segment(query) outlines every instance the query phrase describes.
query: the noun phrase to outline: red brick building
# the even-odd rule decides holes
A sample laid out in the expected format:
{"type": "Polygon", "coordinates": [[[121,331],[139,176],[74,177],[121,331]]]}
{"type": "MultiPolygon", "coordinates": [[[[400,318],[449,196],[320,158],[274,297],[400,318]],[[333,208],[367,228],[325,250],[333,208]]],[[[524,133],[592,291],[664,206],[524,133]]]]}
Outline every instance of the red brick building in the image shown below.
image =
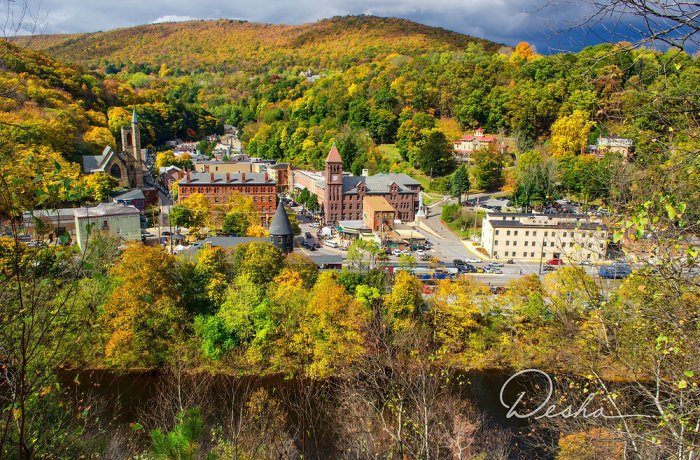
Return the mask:
{"type": "Polygon", "coordinates": [[[187,172],[184,178],[179,181],[179,198],[180,202],[187,199],[192,193],[201,193],[209,200],[212,206],[223,205],[228,203],[230,197],[235,191],[252,198],[260,214],[263,224],[267,223],[276,210],[276,181],[267,173],[229,173],[187,172]]]}
{"type": "Polygon", "coordinates": [[[419,199],[420,184],[409,176],[405,174],[378,174],[371,176],[353,176],[343,175],[342,169],[343,163],[337,148],[333,145],[327,157],[324,175],[325,183],[322,204],[322,209],[327,223],[334,224],[343,220],[363,220],[363,201],[365,196],[381,196],[391,205],[396,212],[396,218],[406,222],[413,221],[417,210],[419,199]]]}

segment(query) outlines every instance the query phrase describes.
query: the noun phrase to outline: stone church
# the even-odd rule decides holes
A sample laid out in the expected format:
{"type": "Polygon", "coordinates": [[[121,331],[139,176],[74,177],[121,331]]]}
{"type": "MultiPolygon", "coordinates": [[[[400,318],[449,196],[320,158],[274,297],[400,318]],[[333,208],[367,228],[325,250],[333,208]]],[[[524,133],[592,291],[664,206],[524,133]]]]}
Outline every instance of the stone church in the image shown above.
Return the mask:
{"type": "Polygon", "coordinates": [[[116,178],[120,186],[128,188],[144,188],[144,176],[148,174],[147,166],[142,156],[139,121],[134,109],[130,126],[121,127],[122,153],[116,153],[110,146],[106,146],[101,155],[82,156],[83,169],[86,174],[98,172],[105,172],[116,178]]]}

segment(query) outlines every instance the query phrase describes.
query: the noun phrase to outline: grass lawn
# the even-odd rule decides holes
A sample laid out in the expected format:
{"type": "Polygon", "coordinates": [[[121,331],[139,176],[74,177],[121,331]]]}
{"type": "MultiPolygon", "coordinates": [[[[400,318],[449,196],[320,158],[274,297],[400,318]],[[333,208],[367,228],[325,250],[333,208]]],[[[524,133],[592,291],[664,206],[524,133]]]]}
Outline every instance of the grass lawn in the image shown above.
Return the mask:
{"type": "Polygon", "coordinates": [[[429,191],[430,178],[420,170],[414,168],[406,163],[401,157],[398,149],[395,144],[380,144],[378,147],[383,157],[389,160],[393,163],[396,163],[402,166],[402,171],[413,178],[420,183],[424,191],[429,191]]]}

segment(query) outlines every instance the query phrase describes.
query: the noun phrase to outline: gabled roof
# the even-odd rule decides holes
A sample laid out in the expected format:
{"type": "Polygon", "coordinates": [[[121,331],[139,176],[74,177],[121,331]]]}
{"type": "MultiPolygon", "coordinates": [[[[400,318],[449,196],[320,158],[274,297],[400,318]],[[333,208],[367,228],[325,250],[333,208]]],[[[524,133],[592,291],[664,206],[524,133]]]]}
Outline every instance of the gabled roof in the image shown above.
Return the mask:
{"type": "Polygon", "coordinates": [[[84,208],[74,208],[74,216],[78,218],[100,217],[124,215],[140,215],[140,211],[134,206],[127,206],[115,203],[102,203],[95,207],[84,208]]]}
{"type": "Polygon", "coordinates": [[[103,150],[102,155],[86,155],[82,157],[83,169],[85,173],[100,172],[104,172],[106,164],[110,161],[114,153],[110,146],[106,146],[103,150]]]}
{"type": "Polygon", "coordinates": [[[269,228],[269,232],[271,236],[276,236],[293,235],[294,231],[285,209],[281,200],[277,207],[276,211],[269,228]]]}
{"type": "Polygon", "coordinates": [[[412,192],[411,188],[419,187],[420,183],[403,173],[382,173],[370,176],[343,176],[343,193],[358,193],[357,187],[361,183],[365,183],[366,194],[379,193],[389,193],[392,183],[396,183],[400,192],[412,192]]]}
{"type": "Polygon", "coordinates": [[[336,146],[335,142],[334,142],[325,161],[327,162],[336,163],[342,163],[342,159],[336,146]]]}
{"type": "Polygon", "coordinates": [[[121,200],[125,201],[134,200],[138,199],[145,200],[145,196],[143,192],[139,189],[133,189],[115,196],[112,198],[115,200],[121,200]]]}

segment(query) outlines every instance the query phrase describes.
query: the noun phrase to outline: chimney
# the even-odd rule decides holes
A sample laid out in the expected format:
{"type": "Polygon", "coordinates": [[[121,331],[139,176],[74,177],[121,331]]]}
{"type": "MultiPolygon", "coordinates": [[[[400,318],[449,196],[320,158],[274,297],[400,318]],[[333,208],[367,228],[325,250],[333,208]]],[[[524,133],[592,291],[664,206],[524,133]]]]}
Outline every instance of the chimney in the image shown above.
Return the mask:
{"type": "Polygon", "coordinates": [[[362,174],[360,174],[364,177],[368,177],[368,169],[362,169],[362,174]]]}
{"type": "Polygon", "coordinates": [[[241,175],[241,182],[244,184],[246,181],[246,176],[245,172],[242,172],[241,175]]]}
{"type": "Polygon", "coordinates": [[[265,172],[265,175],[264,177],[266,184],[269,180],[269,176],[268,172],[265,172]]]}
{"type": "Polygon", "coordinates": [[[215,177],[214,173],[210,173],[210,177],[212,185],[215,181],[215,177]]]}
{"type": "Polygon", "coordinates": [[[230,181],[230,172],[227,172],[226,175],[226,183],[229,183],[230,181]]]}
{"type": "Polygon", "coordinates": [[[186,182],[189,183],[191,181],[190,176],[190,172],[189,169],[186,173],[186,182]]]}

